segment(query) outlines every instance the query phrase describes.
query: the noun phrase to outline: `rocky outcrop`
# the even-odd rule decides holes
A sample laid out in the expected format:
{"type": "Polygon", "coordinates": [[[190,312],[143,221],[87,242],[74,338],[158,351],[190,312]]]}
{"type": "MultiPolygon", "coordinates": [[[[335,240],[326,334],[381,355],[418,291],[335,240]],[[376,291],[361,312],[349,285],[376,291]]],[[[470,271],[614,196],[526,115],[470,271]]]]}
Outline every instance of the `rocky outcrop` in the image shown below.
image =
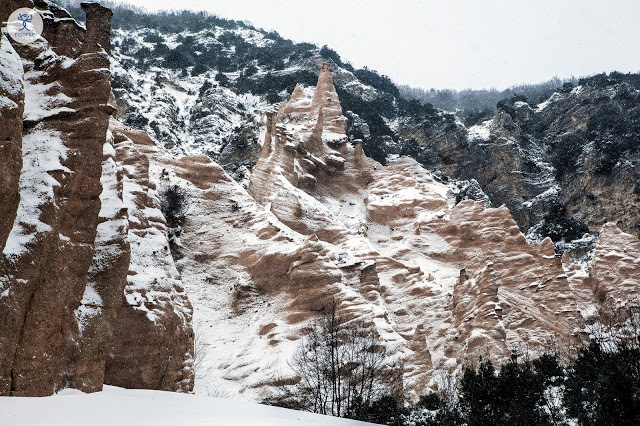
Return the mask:
{"type": "Polygon", "coordinates": [[[591,298],[584,299],[582,292],[574,292],[570,286],[560,258],[555,256],[553,244],[548,238],[539,244],[529,245],[506,207],[486,210],[482,204],[470,201],[463,201],[454,208],[449,219],[438,231],[453,250],[436,258],[465,268],[465,279],[454,288],[454,314],[456,323],[460,324],[460,338],[467,342],[465,352],[472,355],[469,361],[476,359],[491,347],[489,342],[494,341],[500,345],[490,350],[507,356],[508,350],[520,344],[530,347],[541,347],[554,338],[571,336],[575,329],[580,327],[582,320],[580,311],[584,304],[593,303],[591,298]],[[471,298],[476,306],[472,309],[461,307],[457,299],[471,298]]]}
{"type": "Polygon", "coordinates": [[[139,152],[131,141],[120,132],[115,132],[116,157],[123,170],[123,194],[124,204],[128,211],[128,241],[131,251],[131,261],[129,265],[124,292],[121,296],[121,306],[116,325],[113,339],[108,343],[104,383],[129,388],[145,388],[189,392],[193,387],[193,333],[191,327],[191,305],[183,289],[169,249],[166,222],[160,210],[160,204],[155,186],[149,179],[149,163],[146,157],[139,152]]]}
{"type": "Polygon", "coordinates": [[[635,142],[638,136],[635,112],[640,101],[640,92],[626,83],[612,81],[600,83],[595,76],[572,90],[559,90],[543,103],[533,106],[523,102],[506,103],[492,119],[465,129],[461,125],[456,131],[441,125],[434,131],[427,131],[421,123],[409,121],[398,130],[399,137],[411,145],[404,153],[410,155],[429,168],[438,168],[455,179],[476,179],[494,205],[506,204],[523,233],[529,231],[528,239],[540,241],[549,234],[555,241],[579,239],[587,229],[595,234],[605,222],[614,222],[624,231],[640,237],[638,217],[640,173],[638,167],[639,154],[635,142]]]}
{"type": "Polygon", "coordinates": [[[112,127],[115,134],[126,135],[137,151],[150,159],[149,179],[160,186],[179,185],[187,191],[190,201],[189,214],[182,225],[181,244],[185,256],[177,262],[186,291],[193,304],[195,329],[205,343],[201,348],[209,348],[207,354],[196,355],[195,363],[200,364],[195,373],[201,380],[197,392],[214,392],[217,387],[228,386],[251,393],[273,380],[286,362],[291,341],[296,341],[308,320],[330,300],[332,295],[347,291],[343,274],[347,274],[353,286],[364,281],[374,286],[365,266],[349,262],[344,254],[334,253],[334,248],[314,238],[308,238],[293,231],[259,205],[215,163],[206,157],[184,157],[176,160],[160,148],[143,132],[131,130],[113,121],[112,127]],[[213,378],[223,376],[224,385],[213,378]]]}
{"type": "Polygon", "coordinates": [[[581,219],[592,231],[596,231],[607,222],[613,222],[625,232],[640,237],[639,207],[640,203],[640,153],[637,148],[638,128],[636,112],[640,101],[640,91],[624,82],[609,81],[605,84],[599,84],[598,76],[582,81],[582,85],[568,91],[556,92],[545,102],[537,106],[531,122],[531,131],[550,154],[548,160],[554,167],[558,183],[561,188],[560,203],[566,207],[567,215],[581,219]]]}
{"type": "Polygon", "coordinates": [[[604,173],[598,171],[601,153],[596,152],[584,157],[584,169],[573,176],[567,176],[563,181],[562,203],[566,205],[568,215],[581,218],[588,225],[590,230],[597,230],[608,222],[614,222],[621,230],[640,238],[640,172],[640,152],[630,153],[616,162],[614,167],[608,172],[604,173]]]}
{"type": "Polygon", "coordinates": [[[368,239],[378,251],[394,261],[379,257],[375,261],[384,289],[381,293],[390,318],[403,338],[407,339],[410,352],[405,359],[407,370],[407,383],[418,388],[427,386],[436,371],[453,369],[462,364],[476,362],[478,356],[500,358],[508,355],[510,351],[543,347],[549,339],[570,337],[583,323],[582,313],[594,304],[589,285],[584,282],[570,284],[560,260],[554,254],[553,246],[548,239],[541,244],[528,244],[506,207],[486,208],[483,203],[467,200],[456,204],[446,185],[436,182],[431,175],[410,159],[400,159],[375,172],[366,198],[368,239]]]}
{"type": "Polygon", "coordinates": [[[92,3],[85,2],[80,4],[86,15],[86,33],[85,33],[82,47],[83,53],[103,50],[109,55],[111,51],[111,28],[110,24],[113,13],[110,9],[103,6],[98,3],[92,3]]]}
{"type": "Polygon", "coordinates": [[[406,126],[401,129],[401,137],[416,141],[418,146],[429,151],[431,155],[423,157],[413,154],[425,167],[441,169],[448,177],[466,180],[476,180],[487,195],[492,204],[497,206],[505,204],[522,230],[526,232],[530,227],[541,221],[553,202],[546,197],[537,197],[553,186],[555,182],[551,167],[543,162],[541,155],[542,148],[531,144],[513,118],[505,112],[499,112],[492,121],[468,130],[461,129],[457,134],[451,131],[425,134],[418,124],[414,126],[406,126]]]}
{"type": "MultiPolygon", "coordinates": [[[[313,194],[320,191],[354,191],[365,185],[364,181],[370,179],[367,168],[361,163],[365,162],[373,168],[374,164],[364,156],[361,147],[355,148],[349,144],[346,135],[346,118],[342,115],[342,111],[328,65],[324,64],[320,69],[317,88],[312,99],[307,98],[300,88],[296,87],[290,100],[281,105],[276,116],[270,116],[261,158],[252,171],[249,192],[258,202],[270,206],[272,212],[279,208],[288,209],[291,203],[284,195],[288,190],[285,186],[290,185],[305,191],[296,193],[297,198],[306,197],[305,190],[313,194]]],[[[296,213],[291,211],[292,221],[284,217],[284,211],[277,215],[286,223],[291,222],[293,226],[300,227],[301,221],[294,219],[296,213]]],[[[330,232],[322,222],[315,228],[320,232],[330,232]]]]}
{"type": "Polygon", "coordinates": [[[22,79],[23,71],[20,58],[4,35],[0,35],[2,39],[0,43],[0,114],[1,118],[0,125],[0,215],[3,219],[0,225],[0,249],[3,249],[15,218],[19,200],[19,179],[22,166],[22,118],[24,107],[24,91],[22,79]]]}
{"type": "Polygon", "coordinates": [[[629,296],[634,294],[637,299],[640,283],[640,240],[629,234],[623,232],[612,223],[607,223],[600,230],[599,239],[591,266],[590,277],[593,282],[595,296],[600,303],[604,304],[608,303],[614,306],[617,304],[624,303],[630,300],[629,296]]]}
{"type": "MultiPolygon", "coordinates": [[[[147,301],[157,300],[156,318],[141,322],[137,311],[122,308],[125,285],[141,264],[129,261],[132,249],[139,260],[144,259],[140,252],[130,248],[131,242],[154,245],[165,228],[159,218],[152,234],[134,239],[130,218],[138,219],[154,209],[153,201],[138,205],[144,213],[140,213],[126,203],[133,198],[113,149],[111,137],[107,133],[109,117],[116,110],[110,103],[111,95],[108,49],[111,11],[96,4],[85,4],[88,29],[81,28],[63,9],[45,2],[36,2],[44,20],[43,38],[30,44],[11,44],[3,37],[0,49],[0,128],[1,136],[0,232],[2,252],[0,265],[0,395],[48,395],[65,387],[75,387],[87,391],[100,390],[105,379],[115,375],[128,376],[137,381],[135,386],[187,391],[191,389],[192,336],[190,330],[190,307],[184,294],[180,294],[175,267],[166,258],[147,273],[151,295],[145,295],[147,301]],[[112,361],[132,354],[131,347],[119,346],[118,336],[134,337],[132,330],[151,333],[154,327],[159,338],[134,348],[137,359],[127,364],[112,361]],[[146,365],[157,362],[157,356],[172,360],[161,365],[162,373],[147,374],[149,380],[139,380],[134,376],[146,365]],[[169,276],[169,284],[161,280],[169,276]]],[[[3,11],[34,5],[27,1],[3,2],[3,11]]]]}
{"type": "MultiPolygon", "coordinates": [[[[349,298],[334,295],[344,309],[362,316],[370,315],[389,345],[404,362],[407,388],[416,390],[429,385],[436,371],[475,361],[480,356],[506,357],[510,351],[543,347],[554,339],[567,339],[579,330],[602,303],[594,294],[602,277],[597,276],[597,259],[590,277],[577,267],[561,263],[549,238],[536,245],[528,243],[507,207],[487,208],[487,199],[459,201],[459,186],[442,184],[413,160],[402,158],[382,167],[363,155],[360,145],[345,142],[343,119],[326,65],[321,68],[316,94],[310,99],[298,88],[270,119],[262,154],[251,175],[249,193],[281,221],[299,233],[343,250],[348,257],[369,266],[375,277],[372,285],[355,284],[349,298]]],[[[501,149],[509,145],[519,153],[519,148],[504,134],[503,144],[493,143],[505,168],[513,166],[513,155],[505,155],[501,149]]],[[[619,298],[637,296],[639,289],[637,283],[626,286],[619,298]]],[[[531,121],[531,112],[520,106],[520,121],[531,121]]],[[[620,280],[631,283],[628,266],[620,280]]]]}
{"type": "Polygon", "coordinates": [[[127,280],[131,254],[128,237],[128,210],[123,202],[123,178],[122,165],[117,163],[111,132],[103,146],[102,173],[101,177],[102,191],[100,196],[101,206],[97,230],[94,255],[87,277],[87,282],[81,302],[75,313],[79,328],[78,347],[72,387],[85,391],[100,389],[105,380],[105,364],[109,356],[108,348],[116,331],[118,315],[121,311],[123,291],[127,280]]]}
{"type": "MultiPolygon", "coordinates": [[[[22,143],[23,165],[20,177],[20,204],[0,262],[4,296],[0,308],[3,318],[1,376],[3,394],[22,395],[45,395],[70,384],[73,374],[67,361],[76,350],[77,323],[73,312],[80,303],[86,284],[86,275],[91,263],[100,207],[102,146],[106,138],[107,123],[111,108],[106,105],[110,91],[109,59],[104,52],[89,51],[74,58],[58,56],[45,39],[31,44],[14,46],[21,58],[24,70],[25,96],[22,143]]],[[[80,40],[66,39],[65,44],[81,44],[80,40]]]]}
{"type": "MultiPolygon", "coordinates": [[[[287,363],[310,321],[333,301],[348,319],[359,318],[372,325],[394,364],[403,366],[404,388],[415,396],[434,384],[438,370],[453,371],[482,355],[501,359],[525,346],[533,352],[551,339],[562,341],[580,332],[600,306],[638,295],[638,240],[612,224],[604,226],[589,271],[556,255],[549,238],[531,245],[523,235],[521,222],[534,223],[559,196],[545,186],[557,178],[551,166],[529,160],[543,157],[543,147],[525,138],[541,112],[519,102],[480,128],[429,132],[441,169],[470,181],[450,183],[406,156],[390,160],[385,167],[366,156],[362,144],[347,137],[348,118],[344,117],[329,65],[321,66],[314,94],[300,85],[276,111],[266,111],[264,145],[245,190],[208,156],[176,157],[146,134],[108,118],[115,111],[109,85],[107,9],[86,4],[88,29],[82,29],[57,7],[45,12],[45,39],[33,45],[1,47],[0,124],[6,155],[23,159],[21,168],[2,157],[2,211],[14,224],[0,230],[6,236],[0,266],[0,394],[45,395],[67,386],[93,392],[106,383],[121,386],[197,392],[263,398],[277,383],[296,381],[287,363]],[[188,197],[189,213],[172,235],[179,240],[179,260],[172,257],[160,197],[172,185],[178,185],[188,197]],[[517,208],[493,207],[475,180],[476,173],[487,179],[489,198],[515,204],[517,208]]],[[[187,116],[172,100],[180,98],[183,107],[193,93],[164,78],[156,82],[178,97],[166,98],[158,114],[169,114],[176,123],[187,116]]],[[[212,97],[192,122],[214,120],[215,94],[225,95],[227,88],[202,87],[202,98],[212,97]]],[[[245,154],[229,150],[231,162],[244,162],[245,154]]]]}

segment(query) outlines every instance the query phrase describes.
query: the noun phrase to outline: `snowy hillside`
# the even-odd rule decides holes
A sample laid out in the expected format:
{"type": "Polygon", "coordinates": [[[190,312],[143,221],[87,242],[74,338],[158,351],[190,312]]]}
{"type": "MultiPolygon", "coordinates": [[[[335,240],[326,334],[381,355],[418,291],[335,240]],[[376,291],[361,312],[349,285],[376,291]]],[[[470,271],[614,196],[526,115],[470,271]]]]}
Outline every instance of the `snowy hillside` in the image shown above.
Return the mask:
{"type": "MultiPolygon", "coordinates": [[[[397,425],[410,404],[428,418],[443,396],[466,412],[465,404],[498,405],[463,390],[474,364],[509,361],[513,372],[519,357],[544,359],[550,344],[597,337],[588,326],[605,323],[605,313],[638,297],[640,278],[640,176],[640,78],[616,75],[582,80],[535,105],[519,95],[499,102],[495,116],[467,128],[457,117],[416,101],[405,101],[389,78],[346,64],[330,48],[292,42],[242,23],[193,12],[147,14],[118,6],[115,13],[97,3],[82,3],[87,26],[81,26],[55,4],[43,1],[47,37],[27,47],[4,41],[0,54],[0,169],[5,184],[0,189],[0,396],[0,421],[4,424],[356,424],[247,403],[255,402],[397,425]],[[215,398],[238,398],[246,402],[221,401],[215,398]]],[[[571,388],[555,378],[566,373],[551,372],[550,381],[536,379],[541,395],[530,401],[543,416],[555,409],[542,399],[549,389],[571,388]]],[[[511,390],[524,387],[507,377],[508,405],[522,398],[511,390]]],[[[519,424],[542,424],[508,415],[503,418],[519,424]]]]}
{"type": "MultiPolygon", "coordinates": [[[[260,400],[274,395],[280,382],[295,383],[290,361],[301,341],[304,328],[332,297],[350,316],[372,322],[391,361],[403,364],[403,387],[409,397],[416,398],[422,390],[437,387],[438,372],[453,371],[490,350],[493,356],[505,357],[523,341],[533,348],[541,347],[551,336],[566,339],[597,310],[586,280],[601,280],[617,254],[601,263],[598,270],[589,274],[555,255],[549,238],[538,244],[529,244],[505,207],[485,208],[489,200],[463,200],[469,196],[483,198],[474,182],[443,184],[411,158],[400,158],[383,167],[363,154],[361,144],[350,145],[329,68],[321,67],[317,85],[312,97],[299,87],[275,114],[269,115],[262,154],[251,174],[248,192],[234,181],[216,164],[205,156],[174,158],[145,134],[112,121],[114,135],[129,138],[149,160],[150,177],[158,188],[176,185],[184,189],[192,204],[181,228],[181,257],[175,261],[194,309],[194,329],[204,358],[196,369],[195,392],[260,400]]],[[[601,237],[600,245],[617,239],[634,239],[613,227],[601,237]]]]}
{"type": "MultiPolygon", "coordinates": [[[[387,117],[375,116],[386,130],[376,131],[373,122],[361,137],[382,136],[386,133],[393,134],[384,123],[395,118],[394,97],[361,81],[350,66],[332,60],[329,50],[306,44],[294,45],[271,33],[266,33],[241,23],[237,23],[229,29],[217,26],[198,31],[164,32],[149,28],[115,29],[113,40],[113,85],[119,107],[119,117],[129,124],[145,130],[152,135],[174,154],[205,154],[224,165],[233,163],[232,170],[242,163],[250,167],[255,163],[261,142],[259,127],[264,124],[264,115],[274,103],[286,99],[297,82],[306,88],[314,84],[314,72],[325,61],[331,61],[339,88],[354,99],[352,109],[356,114],[368,103],[381,102],[389,104],[387,117]],[[273,55],[274,51],[283,53],[273,55]]],[[[368,71],[363,71],[365,75],[380,77],[368,71]]]]}
{"type": "MultiPolygon", "coordinates": [[[[208,70],[199,75],[185,74],[179,69],[169,69],[161,67],[162,63],[151,58],[147,62],[144,58],[145,52],[151,52],[157,44],[144,41],[160,36],[152,30],[145,29],[133,32],[116,31],[113,38],[115,49],[113,55],[115,60],[112,65],[115,91],[123,117],[128,123],[136,125],[148,131],[174,154],[207,154],[219,159],[225,147],[243,127],[253,132],[249,137],[252,144],[258,139],[256,118],[269,108],[269,104],[257,96],[249,94],[239,95],[215,81],[216,72],[208,70]],[[143,67],[132,66],[133,62],[143,67]]],[[[204,33],[191,34],[187,33],[168,36],[162,43],[168,46],[177,46],[186,39],[204,39],[204,33]]],[[[209,41],[215,42],[215,32],[209,41]]],[[[203,49],[210,48],[203,44],[203,49]]]]}

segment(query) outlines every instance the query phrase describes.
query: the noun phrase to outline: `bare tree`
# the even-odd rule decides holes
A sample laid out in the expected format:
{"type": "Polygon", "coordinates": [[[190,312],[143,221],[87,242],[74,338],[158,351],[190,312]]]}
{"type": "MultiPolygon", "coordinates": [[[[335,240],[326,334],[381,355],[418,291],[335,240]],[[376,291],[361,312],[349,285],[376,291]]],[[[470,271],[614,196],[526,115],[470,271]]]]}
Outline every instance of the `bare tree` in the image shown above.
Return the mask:
{"type": "Polygon", "coordinates": [[[205,373],[206,361],[208,355],[209,349],[208,343],[206,343],[204,335],[202,332],[203,328],[200,326],[196,326],[194,329],[194,342],[193,363],[193,367],[194,373],[196,378],[199,379],[203,377],[205,373]]]}
{"type": "Polygon", "coordinates": [[[295,385],[300,407],[309,411],[336,416],[349,416],[360,407],[366,407],[383,395],[388,395],[394,391],[394,380],[399,378],[388,364],[386,348],[381,342],[372,324],[359,319],[348,321],[339,311],[334,300],[326,309],[322,316],[306,328],[302,343],[289,364],[301,380],[295,385]]]}

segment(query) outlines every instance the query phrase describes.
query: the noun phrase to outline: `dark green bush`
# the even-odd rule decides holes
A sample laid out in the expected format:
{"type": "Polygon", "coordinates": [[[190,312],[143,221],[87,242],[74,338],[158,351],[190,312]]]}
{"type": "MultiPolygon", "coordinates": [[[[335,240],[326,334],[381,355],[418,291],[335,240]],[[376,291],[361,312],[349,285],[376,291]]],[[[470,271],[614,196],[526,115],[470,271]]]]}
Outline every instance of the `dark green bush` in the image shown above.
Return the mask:
{"type": "Polygon", "coordinates": [[[578,161],[588,140],[583,131],[577,131],[565,134],[553,140],[549,144],[549,151],[551,162],[555,169],[555,175],[558,180],[567,174],[572,174],[576,171],[578,161]]]}
{"type": "Polygon", "coordinates": [[[564,403],[570,416],[576,418],[581,425],[612,425],[628,426],[640,424],[640,333],[638,313],[631,308],[622,318],[626,330],[621,333],[621,327],[614,328],[613,334],[606,333],[600,336],[595,336],[586,347],[582,348],[577,359],[568,372],[564,397],[564,403]]]}

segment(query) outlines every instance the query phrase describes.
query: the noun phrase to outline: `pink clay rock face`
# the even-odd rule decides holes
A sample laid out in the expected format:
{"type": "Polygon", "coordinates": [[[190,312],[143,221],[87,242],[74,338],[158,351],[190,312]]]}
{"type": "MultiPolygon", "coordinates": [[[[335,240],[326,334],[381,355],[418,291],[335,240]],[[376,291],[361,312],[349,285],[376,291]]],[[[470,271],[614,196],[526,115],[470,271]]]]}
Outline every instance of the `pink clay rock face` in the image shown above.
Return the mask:
{"type": "MultiPolygon", "coordinates": [[[[137,310],[123,308],[124,290],[131,272],[139,264],[130,264],[130,215],[139,213],[129,208],[123,166],[118,164],[108,128],[109,118],[113,111],[108,55],[111,11],[96,4],[83,5],[87,16],[87,29],[82,28],[62,8],[36,0],[35,5],[42,13],[44,24],[43,39],[19,46],[3,37],[0,47],[0,245],[0,389],[0,395],[33,396],[49,395],[65,387],[74,387],[90,393],[102,389],[107,361],[126,355],[135,357],[138,362],[114,364],[108,370],[113,374],[132,377],[141,365],[170,357],[172,361],[155,368],[163,371],[136,382],[135,386],[188,391],[192,388],[192,335],[190,325],[190,306],[180,288],[173,261],[162,263],[148,273],[150,282],[171,276],[170,285],[151,286],[155,305],[147,304],[156,317],[140,320],[137,310]],[[118,350],[114,336],[131,335],[131,329],[156,333],[157,339],[146,341],[142,346],[118,350]],[[121,323],[129,324],[129,329],[118,330],[121,323]]],[[[34,7],[31,1],[11,1],[2,2],[2,19],[18,7],[34,7]]],[[[158,219],[147,233],[164,232],[163,220],[158,219]]],[[[156,244],[152,238],[143,240],[146,245],[156,244]]]]}
{"type": "Polygon", "coordinates": [[[132,141],[121,133],[114,133],[116,159],[123,169],[122,189],[124,204],[128,211],[127,237],[131,252],[131,259],[126,277],[126,285],[120,301],[121,305],[113,338],[108,346],[104,382],[108,384],[129,388],[145,388],[189,392],[193,386],[193,375],[192,364],[193,332],[191,328],[191,305],[183,289],[169,249],[165,219],[161,212],[155,185],[149,179],[149,160],[138,151],[132,141]]]}
{"type": "Polygon", "coordinates": [[[149,160],[150,179],[159,187],[178,185],[186,191],[190,200],[189,212],[181,228],[180,243],[183,257],[177,261],[185,288],[194,307],[194,330],[208,346],[207,361],[196,372],[196,392],[207,392],[221,385],[233,392],[256,398],[268,396],[270,386],[280,379],[295,380],[286,362],[299,342],[302,328],[333,298],[347,316],[372,321],[394,360],[404,366],[405,389],[418,394],[433,383],[438,370],[451,370],[488,354],[499,359],[527,345],[532,350],[546,344],[550,338],[565,339],[580,329],[586,316],[598,306],[588,274],[579,266],[561,262],[549,240],[529,245],[505,207],[486,209],[480,202],[464,201],[455,206],[450,187],[437,181],[415,161],[402,157],[383,167],[365,156],[360,145],[347,142],[344,119],[328,66],[321,67],[314,97],[308,97],[300,86],[295,87],[291,98],[268,116],[262,154],[251,175],[248,192],[238,185],[216,164],[205,157],[172,158],[145,134],[112,121],[112,130],[126,135],[149,160]]]}
{"type": "MultiPolygon", "coordinates": [[[[481,203],[464,201],[454,207],[446,186],[437,182],[413,160],[402,158],[384,167],[363,156],[360,146],[344,143],[343,117],[332,102],[338,96],[327,80],[328,70],[323,66],[314,98],[310,102],[299,87],[271,120],[261,157],[252,174],[249,190],[261,204],[294,230],[340,247],[350,255],[374,265],[376,274],[376,292],[360,287],[360,294],[376,309],[380,310],[395,336],[386,330],[382,331],[404,362],[408,387],[418,389],[433,379],[433,373],[439,369],[450,369],[465,362],[474,362],[479,355],[507,356],[512,349],[542,347],[551,339],[567,338],[583,325],[585,313],[593,311],[598,303],[594,298],[590,281],[568,264],[566,272],[560,258],[556,258],[550,239],[534,245],[528,244],[506,207],[487,209],[481,203]]],[[[626,295],[637,293],[637,284],[624,290],[626,295]]]]}
{"type": "Polygon", "coordinates": [[[598,244],[591,267],[590,277],[593,282],[595,296],[600,303],[616,303],[628,301],[630,295],[638,295],[638,287],[640,283],[640,240],[629,234],[622,232],[614,223],[607,223],[601,227],[598,244]]]}
{"type": "MultiPolygon", "coordinates": [[[[589,270],[556,255],[550,239],[529,245],[506,207],[486,208],[479,201],[456,202],[450,185],[442,183],[412,159],[401,157],[384,166],[365,156],[361,145],[347,138],[346,123],[328,64],[321,66],[313,97],[308,88],[296,85],[290,99],[268,114],[262,151],[246,190],[206,156],[176,158],[147,135],[109,118],[115,110],[109,79],[110,10],[91,3],[83,6],[87,14],[86,31],[56,6],[45,12],[44,40],[20,47],[3,39],[0,49],[0,235],[0,395],[48,395],[66,386],[95,392],[105,383],[124,387],[218,394],[258,399],[269,395],[278,382],[297,380],[288,363],[303,337],[304,328],[334,300],[346,318],[366,320],[387,347],[390,363],[403,367],[404,388],[414,397],[435,386],[439,371],[453,371],[483,355],[499,360],[524,347],[533,352],[553,339],[561,341],[580,332],[600,306],[637,297],[640,278],[640,240],[610,224],[604,225],[589,270]],[[186,196],[187,212],[182,223],[169,225],[161,210],[162,193],[176,185],[186,196]]],[[[9,9],[32,4],[11,0],[9,9]]]]}
{"type": "MultiPolygon", "coordinates": [[[[552,242],[547,238],[539,244],[530,245],[526,241],[506,208],[485,209],[481,202],[463,201],[451,211],[450,221],[442,226],[440,234],[455,250],[446,255],[447,261],[462,265],[473,279],[478,275],[478,283],[482,282],[487,290],[494,287],[493,307],[487,306],[476,314],[491,318],[494,310],[500,316],[506,332],[505,343],[513,345],[520,343],[534,347],[543,346],[547,340],[555,336],[568,337],[581,323],[579,304],[582,300],[570,287],[560,259],[555,257],[552,242]]],[[[474,319],[473,314],[465,320],[474,319]]]]}

